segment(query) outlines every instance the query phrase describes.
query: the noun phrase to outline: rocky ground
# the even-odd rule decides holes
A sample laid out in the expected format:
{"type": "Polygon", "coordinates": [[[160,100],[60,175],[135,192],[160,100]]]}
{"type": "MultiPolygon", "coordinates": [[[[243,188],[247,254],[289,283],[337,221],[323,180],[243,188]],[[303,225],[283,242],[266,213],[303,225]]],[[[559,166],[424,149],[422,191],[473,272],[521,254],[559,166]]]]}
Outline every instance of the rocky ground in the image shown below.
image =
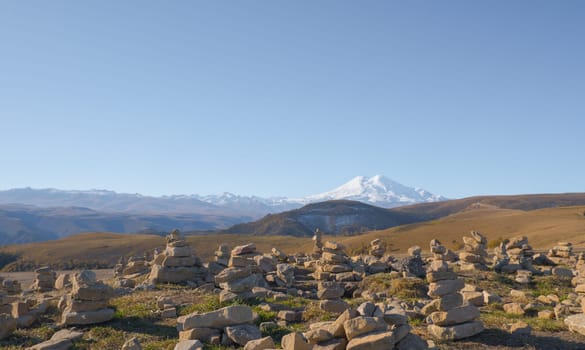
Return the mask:
{"type": "MultiPolygon", "coordinates": [[[[502,272],[479,266],[485,244],[480,236],[459,254],[460,260],[437,242],[431,242],[431,253],[422,258],[416,246],[403,259],[389,259],[379,241],[373,241],[368,255],[359,258],[346,256],[341,245],[329,242],[316,242],[314,251],[305,257],[290,257],[276,249],[267,254],[258,253],[252,244],[231,249],[221,244],[213,262],[203,265],[178,235],[167,240],[167,249],[156,253],[152,261],[136,257],[120,263],[116,269],[87,272],[40,270],[33,272],[0,274],[3,279],[0,295],[0,349],[231,349],[242,348],[255,350],[272,348],[325,350],[344,349],[585,349],[585,335],[568,327],[565,320],[583,313],[582,263],[567,249],[567,259],[553,258],[555,266],[535,265],[531,274],[502,272]],[[432,322],[435,328],[450,330],[463,325],[475,325],[472,332],[456,340],[430,331],[432,322]],[[22,286],[21,290],[10,290],[18,285],[22,286]],[[453,296],[460,299],[455,302],[449,301],[453,296]],[[456,310],[470,310],[462,315],[456,310]]],[[[512,242],[509,252],[520,256],[519,262],[526,263],[525,257],[530,256],[534,262],[545,262],[543,257],[533,258],[524,242],[516,252],[512,242]]],[[[516,262],[506,260],[507,268],[516,262]]]]}

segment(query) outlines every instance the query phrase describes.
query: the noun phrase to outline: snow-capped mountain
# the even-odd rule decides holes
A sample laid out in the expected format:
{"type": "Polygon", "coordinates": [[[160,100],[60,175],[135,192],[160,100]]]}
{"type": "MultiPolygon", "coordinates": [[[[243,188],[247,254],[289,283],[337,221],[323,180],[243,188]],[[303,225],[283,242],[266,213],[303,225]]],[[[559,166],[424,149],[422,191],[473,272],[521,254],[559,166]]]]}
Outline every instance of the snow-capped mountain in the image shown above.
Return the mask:
{"type": "Polygon", "coordinates": [[[40,189],[25,188],[0,191],[0,204],[19,204],[32,205],[40,207],[85,207],[94,210],[113,212],[146,213],[181,213],[230,216],[237,217],[258,218],[270,213],[275,213],[298,208],[309,203],[341,199],[361,201],[370,204],[382,207],[392,207],[423,202],[439,201],[446,199],[421,189],[407,187],[382,176],[377,175],[370,178],[363,176],[359,176],[342,185],[330,191],[301,198],[242,196],[226,192],[218,195],[175,195],[156,197],[137,194],[119,193],[106,190],[92,190],[84,191],[74,190],[40,189]]]}
{"type": "Polygon", "coordinates": [[[376,175],[372,177],[357,176],[346,183],[330,191],[319,194],[307,196],[296,201],[306,203],[320,202],[330,200],[353,200],[367,203],[386,208],[425,202],[433,202],[447,199],[439,195],[435,195],[423,189],[408,187],[387,178],[381,175],[376,175]]]}

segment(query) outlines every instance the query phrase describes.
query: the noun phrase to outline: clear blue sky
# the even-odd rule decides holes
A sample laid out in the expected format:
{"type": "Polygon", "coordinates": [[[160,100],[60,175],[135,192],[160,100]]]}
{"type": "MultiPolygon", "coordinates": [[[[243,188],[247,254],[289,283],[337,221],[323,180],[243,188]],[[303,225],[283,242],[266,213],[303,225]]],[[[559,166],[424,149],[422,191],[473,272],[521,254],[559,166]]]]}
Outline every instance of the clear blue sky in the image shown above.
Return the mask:
{"type": "Polygon", "coordinates": [[[300,196],[328,190],[357,175],[383,174],[406,185],[418,186],[452,198],[480,194],[502,194],[585,191],[585,1],[275,1],[2,1],[0,10],[0,189],[29,186],[69,189],[100,188],[142,194],[216,193],[228,191],[240,194],[300,196]]]}

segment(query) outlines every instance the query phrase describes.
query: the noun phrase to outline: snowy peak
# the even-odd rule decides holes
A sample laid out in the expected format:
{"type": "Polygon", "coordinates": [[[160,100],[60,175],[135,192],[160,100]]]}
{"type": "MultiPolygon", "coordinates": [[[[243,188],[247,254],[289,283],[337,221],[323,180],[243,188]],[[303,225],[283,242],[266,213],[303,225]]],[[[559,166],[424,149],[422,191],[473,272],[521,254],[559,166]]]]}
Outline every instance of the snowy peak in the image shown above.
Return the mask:
{"type": "Polygon", "coordinates": [[[314,202],[330,200],[338,200],[343,199],[360,201],[383,207],[392,207],[417,203],[422,202],[432,202],[446,199],[441,196],[434,195],[422,189],[408,187],[385,177],[381,175],[376,175],[371,177],[361,176],[357,176],[346,183],[330,191],[323,193],[306,197],[301,200],[304,202],[314,202]]]}

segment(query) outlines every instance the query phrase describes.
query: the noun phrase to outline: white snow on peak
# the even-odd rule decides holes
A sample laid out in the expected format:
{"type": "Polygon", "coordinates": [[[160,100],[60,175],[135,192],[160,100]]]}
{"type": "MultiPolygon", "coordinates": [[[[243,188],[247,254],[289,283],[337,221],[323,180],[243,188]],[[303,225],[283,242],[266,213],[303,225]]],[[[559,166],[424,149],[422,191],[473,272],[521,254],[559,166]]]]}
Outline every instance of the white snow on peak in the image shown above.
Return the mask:
{"type": "Polygon", "coordinates": [[[339,200],[343,199],[360,201],[383,207],[392,207],[417,203],[422,202],[430,202],[444,200],[443,197],[434,195],[422,189],[408,187],[385,177],[381,175],[376,175],[371,177],[361,176],[357,176],[346,183],[330,191],[305,197],[297,200],[300,202],[306,203],[330,200],[339,200]]]}

